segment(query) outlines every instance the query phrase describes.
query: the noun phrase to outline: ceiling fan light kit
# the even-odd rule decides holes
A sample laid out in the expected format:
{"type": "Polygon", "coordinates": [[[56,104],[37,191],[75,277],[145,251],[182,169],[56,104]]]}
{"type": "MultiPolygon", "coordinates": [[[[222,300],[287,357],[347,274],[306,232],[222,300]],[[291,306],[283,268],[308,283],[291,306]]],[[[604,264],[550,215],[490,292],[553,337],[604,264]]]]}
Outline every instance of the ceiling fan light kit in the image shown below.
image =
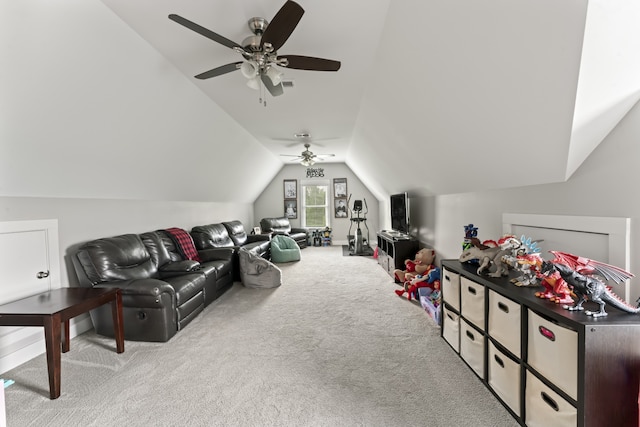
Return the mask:
{"type": "Polygon", "coordinates": [[[281,84],[284,73],[277,69],[273,66],[269,66],[266,71],[267,78],[268,77],[269,77],[273,84],[277,86],[277,85],[281,84]]]}
{"type": "Polygon", "coordinates": [[[247,24],[253,35],[246,37],[240,45],[187,19],[175,14],[168,15],[170,19],[220,44],[232,49],[242,55],[244,61],[227,64],[196,75],[197,79],[206,79],[226,74],[240,69],[243,76],[248,79],[247,85],[253,89],[260,89],[264,86],[269,93],[275,97],[283,94],[283,79],[284,73],[274,66],[303,70],[322,71],[338,71],[341,65],[339,61],[320,58],[296,55],[285,55],[279,56],[277,52],[287,40],[304,14],[304,9],[294,1],[289,0],[279,9],[270,24],[266,19],[258,17],[251,18],[247,24]]]}
{"type": "Polygon", "coordinates": [[[257,76],[259,71],[259,66],[256,61],[249,60],[251,61],[245,61],[241,64],[240,69],[243,76],[248,79],[251,79],[257,76]]]}
{"type": "Polygon", "coordinates": [[[246,83],[249,88],[256,90],[260,90],[261,86],[260,84],[260,80],[256,77],[252,78],[249,78],[246,83]]]}

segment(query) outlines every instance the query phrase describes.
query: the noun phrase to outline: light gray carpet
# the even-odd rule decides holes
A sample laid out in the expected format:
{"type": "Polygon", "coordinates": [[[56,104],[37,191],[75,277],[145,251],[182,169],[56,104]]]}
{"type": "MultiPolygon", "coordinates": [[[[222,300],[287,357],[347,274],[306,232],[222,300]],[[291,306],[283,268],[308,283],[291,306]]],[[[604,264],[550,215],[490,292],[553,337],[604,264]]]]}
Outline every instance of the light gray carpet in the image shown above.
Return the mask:
{"type": "Polygon", "coordinates": [[[126,342],[124,354],[116,355],[114,341],[89,332],[72,340],[70,352],[62,355],[62,393],[60,399],[49,401],[45,356],[40,356],[2,376],[17,382],[6,390],[7,426],[447,426],[517,426],[515,421],[440,337],[439,330],[421,307],[395,295],[393,281],[372,258],[343,256],[341,246],[309,248],[303,250],[301,262],[280,265],[283,271],[283,286],[272,289],[249,289],[237,284],[167,343],[126,342]]]}
{"type": "Polygon", "coordinates": [[[352,254],[350,250],[348,245],[342,245],[342,250],[343,256],[362,256],[369,257],[373,256],[373,252],[375,252],[369,247],[367,247],[363,248],[360,254],[352,254]]]}

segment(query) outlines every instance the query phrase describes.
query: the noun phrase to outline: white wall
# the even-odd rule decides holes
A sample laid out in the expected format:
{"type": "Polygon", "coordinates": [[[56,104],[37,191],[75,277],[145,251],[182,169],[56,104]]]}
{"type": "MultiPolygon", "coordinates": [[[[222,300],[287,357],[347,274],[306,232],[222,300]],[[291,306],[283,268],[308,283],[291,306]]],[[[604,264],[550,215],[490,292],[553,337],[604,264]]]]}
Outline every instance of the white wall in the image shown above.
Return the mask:
{"type": "MultiPolygon", "coordinates": [[[[0,0],[0,192],[0,221],[55,218],[59,221],[60,253],[65,254],[72,248],[89,239],[176,226],[186,228],[197,225],[235,219],[251,224],[253,220],[251,203],[281,166],[280,162],[104,5],[99,0],[30,0],[18,1],[0,0]],[[260,166],[246,173],[246,162],[255,158],[260,158],[260,166]]],[[[74,279],[73,272],[63,272],[63,286],[74,279]]]]}
{"type": "MultiPolygon", "coordinates": [[[[378,201],[369,190],[351,170],[348,166],[342,163],[324,163],[314,165],[313,168],[323,168],[324,177],[310,178],[306,177],[307,168],[297,164],[293,165],[285,165],[256,200],[254,204],[254,210],[255,226],[258,226],[261,218],[270,217],[280,217],[284,215],[283,179],[297,179],[298,187],[298,218],[290,221],[293,227],[301,227],[300,205],[301,182],[305,180],[314,181],[329,181],[331,188],[331,217],[332,237],[334,244],[346,244],[347,236],[351,222],[348,218],[335,218],[333,212],[333,178],[347,178],[347,192],[352,195],[350,207],[353,207],[353,201],[357,199],[366,199],[369,210],[367,217],[367,223],[370,233],[370,241],[372,245],[376,240],[376,233],[379,229],[379,205],[378,201]]],[[[352,229],[352,235],[356,229],[355,224],[352,229]]],[[[362,229],[365,236],[366,236],[366,229],[362,229]]]]}
{"type": "Polygon", "coordinates": [[[637,24],[640,14],[640,3],[628,0],[589,0],[580,69],[567,172],[568,178],[581,163],[615,126],[618,122],[640,98],[640,59],[636,53],[640,48],[640,28],[637,24]]]}
{"type": "MultiPolygon", "coordinates": [[[[503,190],[456,194],[429,197],[413,200],[413,208],[420,212],[418,230],[421,242],[435,247],[440,258],[456,258],[460,255],[462,241],[464,237],[464,225],[472,223],[479,227],[478,237],[482,240],[499,238],[502,233],[502,212],[520,213],[615,217],[631,217],[631,272],[640,276],[640,229],[637,224],[640,219],[640,200],[638,196],[640,147],[637,140],[640,133],[640,105],[636,104],[630,112],[586,160],[566,183],[531,186],[503,190]]],[[[508,180],[511,174],[524,173],[539,173],[535,170],[518,171],[518,165],[502,168],[505,172],[504,179],[508,180]]],[[[640,279],[634,278],[631,285],[631,299],[635,300],[640,294],[640,279]]],[[[468,172],[470,180],[477,173],[481,173],[480,168],[468,172]]],[[[547,251],[555,248],[543,248],[547,251]]]]}
{"type": "Polygon", "coordinates": [[[426,1],[391,1],[375,65],[367,76],[368,82],[349,149],[347,163],[364,182],[375,182],[379,187],[371,189],[379,196],[406,191],[424,196],[564,181],[575,102],[587,5],[587,0],[570,1],[538,0],[507,1],[503,0],[473,1],[430,0],[426,1]],[[503,167],[515,163],[525,164],[540,170],[538,175],[520,174],[503,181],[503,167]],[[466,170],[482,170],[471,179],[462,179],[466,170]],[[528,148],[526,156],[519,152],[518,147],[528,148]]]}
{"type": "Polygon", "coordinates": [[[0,94],[0,196],[63,197],[183,201],[250,202],[262,191],[265,182],[281,168],[281,162],[233,120],[99,0],[33,0],[15,1],[1,0],[0,5],[0,94]],[[260,167],[248,174],[239,172],[247,159],[261,158],[260,167]]]}

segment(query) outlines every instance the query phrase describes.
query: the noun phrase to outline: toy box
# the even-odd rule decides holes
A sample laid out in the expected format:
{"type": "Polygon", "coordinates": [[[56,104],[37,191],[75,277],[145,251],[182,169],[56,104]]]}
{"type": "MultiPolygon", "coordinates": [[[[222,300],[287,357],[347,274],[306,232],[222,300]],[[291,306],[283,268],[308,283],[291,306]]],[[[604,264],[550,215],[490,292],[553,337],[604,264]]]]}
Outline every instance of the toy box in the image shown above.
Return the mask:
{"type": "Polygon", "coordinates": [[[432,295],[432,290],[426,287],[418,289],[419,299],[422,306],[430,317],[437,323],[435,324],[441,325],[441,313],[440,300],[439,296],[434,300],[432,295]]]}

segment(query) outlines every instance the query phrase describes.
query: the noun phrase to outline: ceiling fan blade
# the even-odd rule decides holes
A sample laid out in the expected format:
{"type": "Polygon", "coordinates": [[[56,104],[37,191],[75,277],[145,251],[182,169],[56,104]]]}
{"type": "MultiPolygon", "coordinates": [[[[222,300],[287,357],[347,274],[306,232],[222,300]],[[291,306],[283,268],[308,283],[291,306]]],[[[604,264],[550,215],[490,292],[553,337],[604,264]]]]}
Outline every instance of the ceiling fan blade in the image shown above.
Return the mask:
{"type": "Polygon", "coordinates": [[[172,20],[212,40],[232,49],[237,48],[241,48],[244,52],[244,48],[238,44],[216,33],[193,22],[187,19],[175,14],[171,14],[167,17],[172,20]]]}
{"type": "Polygon", "coordinates": [[[271,21],[262,35],[261,40],[261,49],[265,43],[270,43],[272,46],[274,51],[277,51],[287,40],[297,25],[304,13],[304,9],[300,5],[293,1],[289,0],[284,4],[271,21]]]}
{"type": "Polygon", "coordinates": [[[279,96],[283,94],[284,93],[283,86],[281,83],[277,85],[273,85],[270,78],[266,75],[265,74],[261,74],[261,79],[263,83],[272,96],[279,96]]]}
{"type": "MultiPolygon", "coordinates": [[[[299,146],[300,143],[301,142],[298,141],[285,145],[285,147],[290,147],[299,146]]],[[[275,138],[274,140],[291,141],[295,141],[292,139],[279,139],[275,138]]],[[[324,147],[324,145],[317,143],[314,140],[314,144],[315,146],[324,147]]]]}
{"type": "Polygon", "coordinates": [[[279,60],[285,58],[288,62],[287,68],[316,71],[339,71],[342,62],[338,61],[320,58],[296,55],[283,55],[278,57],[279,60]]]}
{"type": "Polygon", "coordinates": [[[288,157],[294,157],[290,159],[283,159],[283,161],[294,163],[298,163],[304,161],[304,158],[300,156],[296,156],[282,155],[281,153],[281,156],[288,157]]]}
{"type": "Polygon", "coordinates": [[[230,63],[210,70],[202,73],[195,76],[195,78],[202,79],[206,79],[222,75],[228,73],[232,72],[239,69],[242,62],[241,60],[240,62],[230,63]]]}

